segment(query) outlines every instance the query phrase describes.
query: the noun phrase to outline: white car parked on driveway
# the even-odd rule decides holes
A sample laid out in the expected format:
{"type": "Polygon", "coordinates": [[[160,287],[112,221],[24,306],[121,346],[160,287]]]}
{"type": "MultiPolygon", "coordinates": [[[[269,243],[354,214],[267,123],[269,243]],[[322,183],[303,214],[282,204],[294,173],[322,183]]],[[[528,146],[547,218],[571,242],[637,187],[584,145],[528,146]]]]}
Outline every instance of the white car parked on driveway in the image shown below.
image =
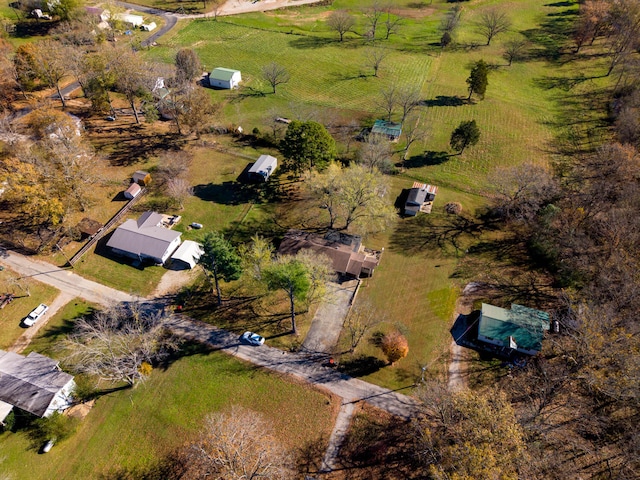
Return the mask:
{"type": "Polygon", "coordinates": [[[30,327],[34,325],[48,310],[48,306],[44,304],[41,304],[33,310],[23,321],[23,323],[26,327],[30,327]]]}

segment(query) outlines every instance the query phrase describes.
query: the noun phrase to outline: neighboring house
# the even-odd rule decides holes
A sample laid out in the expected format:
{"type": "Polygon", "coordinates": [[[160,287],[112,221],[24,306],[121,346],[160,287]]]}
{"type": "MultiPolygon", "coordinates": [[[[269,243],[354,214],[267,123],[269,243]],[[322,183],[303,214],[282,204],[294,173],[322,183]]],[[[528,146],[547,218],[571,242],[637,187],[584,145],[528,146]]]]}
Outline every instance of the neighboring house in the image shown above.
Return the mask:
{"type": "Polygon", "coordinates": [[[418,182],[414,182],[413,186],[410,190],[404,208],[404,214],[408,216],[416,216],[418,212],[429,213],[431,212],[433,203],[438,190],[436,186],[425,184],[418,182]]]}
{"type": "Polygon", "coordinates": [[[98,7],[94,7],[86,6],[85,11],[90,17],[94,18],[97,23],[106,22],[112,17],[109,10],[98,7]]]}
{"type": "Polygon", "coordinates": [[[179,246],[181,233],[163,227],[163,215],[148,210],[137,220],[129,219],[116,229],[107,243],[108,247],[116,254],[141,261],[150,261],[156,264],[163,264],[179,246]]]}
{"type": "Polygon", "coordinates": [[[402,126],[400,123],[396,123],[379,119],[375,121],[373,126],[371,130],[371,134],[375,134],[382,135],[386,136],[389,140],[394,142],[398,140],[402,132],[402,126]]]}
{"type": "Polygon", "coordinates": [[[130,185],[124,193],[125,198],[130,199],[130,200],[134,198],[138,195],[139,195],[142,190],[142,187],[137,183],[131,183],[130,185]]]}
{"type": "Polygon", "coordinates": [[[218,67],[213,70],[209,75],[209,85],[212,87],[227,89],[232,89],[237,88],[239,84],[242,80],[240,71],[226,68],[218,67]]]}
{"type": "Polygon", "coordinates": [[[151,181],[151,176],[148,172],[144,171],[137,171],[133,174],[132,179],[132,181],[142,186],[148,186],[151,181]]]}
{"type": "Polygon", "coordinates": [[[69,407],[73,401],[71,395],[75,387],[73,376],[60,370],[57,361],[32,351],[27,357],[15,353],[0,350],[0,423],[5,419],[14,406],[39,417],[47,417],[57,411],[61,411],[69,407]]]}
{"type": "Polygon", "coordinates": [[[372,276],[379,263],[382,252],[369,249],[362,246],[361,237],[332,231],[328,232],[324,237],[318,235],[297,230],[288,230],[278,250],[279,254],[296,255],[300,250],[308,249],[321,254],[325,254],[332,262],[333,269],[342,276],[359,278],[372,276]]]}
{"type": "Polygon", "coordinates": [[[515,351],[528,355],[534,355],[541,350],[544,331],[549,330],[550,324],[550,318],[548,313],[519,305],[513,303],[510,310],[483,303],[479,319],[477,340],[486,344],[499,347],[507,351],[515,351]]]}
{"type": "Polygon", "coordinates": [[[149,31],[149,32],[154,30],[157,28],[157,24],[155,22],[152,22],[148,23],[143,23],[140,28],[144,31],[149,31]]]}
{"type": "Polygon", "coordinates": [[[172,266],[191,269],[195,267],[204,252],[202,245],[194,241],[185,240],[171,257],[172,266]]]}
{"type": "Polygon", "coordinates": [[[138,15],[125,13],[117,13],[113,15],[113,19],[120,21],[124,23],[129,24],[135,27],[139,27],[144,23],[144,18],[138,15]]]}
{"type": "Polygon", "coordinates": [[[251,167],[248,172],[248,176],[250,180],[266,181],[277,167],[277,160],[275,157],[268,155],[261,155],[255,163],[251,167]]]}

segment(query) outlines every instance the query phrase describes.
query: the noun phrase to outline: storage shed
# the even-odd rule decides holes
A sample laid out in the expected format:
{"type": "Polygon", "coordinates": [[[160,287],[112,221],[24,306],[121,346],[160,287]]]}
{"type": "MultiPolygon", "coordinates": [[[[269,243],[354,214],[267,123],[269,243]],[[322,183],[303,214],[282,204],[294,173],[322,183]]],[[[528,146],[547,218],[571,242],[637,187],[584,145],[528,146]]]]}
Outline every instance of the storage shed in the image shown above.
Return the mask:
{"type": "Polygon", "coordinates": [[[151,176],[148,172],[144,171],[136,171],[133,175],[132,177],[132,181],[142,186],[144,186],[148,185],[151,181],[151,176]]]}
{"type": "Polygon", "coordinates": [[[124,13],[117,13],[112,17],[116,20],[129,24],[133,25],[135,27],[140,27],[143,23],[145,19],[141,16],[132,14],[124,13]]]}
{"type": "Polygon", "coordinates": [[[251,167],[248,172],[248,176],[250,180],[257,181],[266,181],[277,167],[277,160],[275,157],[268,155],[261,155],[255,163],[251,167]]]}
{"type": "Polygon", "coordinates": [[[131,184],[124,193],[125,198],[130,199],[130,200],[136,197],[140,193],[142,189],[140,185],[136,183],[131,183],[131,184]]]}
{"type": "Polygon", "coordinates": [[[209,85],[212,87],[227,89],[237,88],[239,84],[242,80],[240,71],[221,67],[217,67],[209,74],[209,85]]]}
{"type": "Polygon", "coordinates": [[[149,31],[149,32],[154,30],[157,28],[157,24],[155,22],[152,22],[148,23],[143,23],[140,28],[144,31],[149,31]]]}
{"type": "Polygon", "coordinates": [[[172,267],[193,269],[195,267],[204,252],[202,245],[194,241],[185,240],[173,254],[171,257],[171,261],[172,267]]]}
{"type": "Polygon", "coordinates": [[[402,132],[402,126],[400,123],[396,123],[379,119],[375,121],[373,126],[371,130],[371,134],[375,134],[382,135],[386,136],[389,140],[394,142],[398,140],[402,132]]]}

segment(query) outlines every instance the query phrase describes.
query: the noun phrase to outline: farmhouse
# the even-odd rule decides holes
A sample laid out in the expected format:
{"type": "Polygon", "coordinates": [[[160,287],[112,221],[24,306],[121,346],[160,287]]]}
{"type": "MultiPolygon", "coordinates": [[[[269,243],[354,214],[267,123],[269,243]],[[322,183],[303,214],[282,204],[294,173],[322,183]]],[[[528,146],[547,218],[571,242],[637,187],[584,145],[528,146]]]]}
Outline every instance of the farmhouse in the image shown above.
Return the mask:
{"type": "Polygon", "coordinates": [[[239,84],[242,80],[240,71],[226,68],[218,67],[213,70],[209,75],[209,85],[212,87],[227,89],[232,89],[237,88],[239,84]]]}
{"type": "Polygon", "coordinates": [[[396,123],[379,119],[375,121],[373,126],[371,130],[371,134],[375,134],[382,135],[386,136],[390,141],[397,142],[402,132],[402,124],[396,123]]]}
{"type": "Polygon", "coordinates": [[[130,24],[135,27],[139,27],[144,23],[144,18],[138,15],[125,13],[117,13],[113,15],[114,20],[120,21],[127,24],[130,24]]]}
{"type": "Polygon", "coordinates": [[[0,424],[15,406],[16,407],[40,417],[47,417],[57,411],[61,411],[69,407],[72,402],[71,395],[75,387],[73,376],[63,372],[59,369],[58,362],[45,356],[32,352],[25,357],[16,353],[0,350],[0,424]]]}
{"type": "Polygon", "coordinates": [[[483,303],[480,314],[478,328],[478,341],[492,346],[501,347],[510,351],[516,351],[522,354],[534,355],[540,351],[545,330],[549,330],[550,324],[550,318],[548,313],[519,305],[513,303],[510,310],[483,303]]]}
{"type": "Polygon", "coordinates": [[[255,163],[251,167],[248,172],[248,176],[250,180],[261,181],[266,181],[277,167],[277,160],[275,157],[268,155],[261,155],[255,163]]]}
{"type": "Polygon", "coordinates": [[[116,229],[107,243],[108,247],[117,255],[125,256],[141,261],[147,260],[157,264],[163,264],[180,244],[181,233],[163,227],[163,215],[148,210],[137,220],[129,219],[116,229]]]}
{"type": "Polygon", "coordinates": [[[204,252],[202,245],[194,241],[185,240],[179,247],[171,257],[172,267],[177,268],[193,269],[196,265],[204,252]]]}
{"type": "Polygon", "coordinates": [[[88,16],[93,17],[97,23],[106,22],[110,19],[111,15],[109,10],[99,7],[85,6],[85,10],[88,16]]]}
{"type": "Polygon", "coordinates": [[[416,216],[418,212],[431,213],[433,202],[437,193],[438,187],[418,182],[415,182],[409,192],[404,209],[404,214],[408,216],[416,216]]]}
{"type": "Polygon", "coordinates": [[[278,250],[279,254],[294,255],[305,248],[317,253],[326,255],[331,261],[334,269],[341,276],[353,278],[369,277],[373,275],[374,269],[378,266],[382,252],[365,248],[362,244],[361,237],[333,231],[329,231],[324,237],[318,235],[297,230],[288,230],[278,250]]]}

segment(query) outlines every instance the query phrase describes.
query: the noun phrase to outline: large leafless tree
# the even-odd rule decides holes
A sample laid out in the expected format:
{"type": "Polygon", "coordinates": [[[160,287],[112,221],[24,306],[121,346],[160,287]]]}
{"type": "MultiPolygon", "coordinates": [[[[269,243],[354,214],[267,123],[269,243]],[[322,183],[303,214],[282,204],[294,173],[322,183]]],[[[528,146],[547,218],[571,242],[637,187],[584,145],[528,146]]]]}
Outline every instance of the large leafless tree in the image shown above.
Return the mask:
{"type": "Polygon", "coordinates": [[[487,41],[486,46],[490,45],[492,39],[499,34],[508,31],[511,26],[511,22],[506,13],[495,9],[490,9],[480,13],[480,19],[476,22],[476,26],[478,33],[485,37],[487,41]]]}
{"type": "Polygon", "coordinates": [[[331,13],[327,19],[327,26],[333,31],[338,33],[340,42],[342,42],[346,33],[352,30],[355,24],[355,17],[349,13],[345,10],[336,10],[331,13]]]}

